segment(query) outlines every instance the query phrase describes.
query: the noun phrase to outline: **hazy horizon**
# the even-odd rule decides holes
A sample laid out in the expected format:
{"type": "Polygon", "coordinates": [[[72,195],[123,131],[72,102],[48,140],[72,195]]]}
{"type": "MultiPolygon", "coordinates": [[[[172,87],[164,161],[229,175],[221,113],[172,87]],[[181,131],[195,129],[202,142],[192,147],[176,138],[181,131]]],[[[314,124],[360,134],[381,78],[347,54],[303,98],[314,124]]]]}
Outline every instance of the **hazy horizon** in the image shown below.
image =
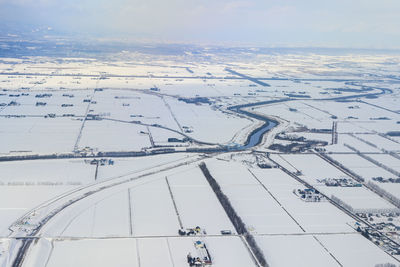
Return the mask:
{"type": "Polygon", "coordinates": [[[149,1],[135,0],[98,1],[90,0],[77,1],[45,0],[34,1],[30,0],[0,0],[0,24],[3,29],[0,33],[4,36],[27,32],[33,32],[40,28],[44,35],[50,34],[65,34],[90,38],[131,42],[184,43],[216,45],[250,45],[268,47],[326,47],[394,49],[400,48],[400,20],[398,16],[400,9],[400,2],[391,0],[377,1],[336,1],[332,2],[310,0],[301,2],[292,0],[282,1],[263,1],[259,0],[249,1],[224,1],[198,0],[189,1],[177,0],[168,1],[153,0],[149,1]]]}

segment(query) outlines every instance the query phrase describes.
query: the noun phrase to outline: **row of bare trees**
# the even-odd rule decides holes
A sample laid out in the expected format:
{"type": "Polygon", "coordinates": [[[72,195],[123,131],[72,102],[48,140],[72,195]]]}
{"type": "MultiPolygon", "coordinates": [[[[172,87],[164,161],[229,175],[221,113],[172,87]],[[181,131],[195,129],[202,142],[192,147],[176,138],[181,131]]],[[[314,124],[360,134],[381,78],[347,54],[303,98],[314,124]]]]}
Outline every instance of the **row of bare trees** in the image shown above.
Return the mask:
{"type": "Polygon", "coordinates": [[[235,228],[237,233],[244,236],[259,264],[264,267],[268,266],[263,253],[256,242],[253,236],[248,231],[244,223],[240,217],[234,209],[230,201],[226,195],[222,191],[217,181],[213,178],[204,162],[202,162],[199,166],[207,180],[217,197],[225,211],[235,228]]]}

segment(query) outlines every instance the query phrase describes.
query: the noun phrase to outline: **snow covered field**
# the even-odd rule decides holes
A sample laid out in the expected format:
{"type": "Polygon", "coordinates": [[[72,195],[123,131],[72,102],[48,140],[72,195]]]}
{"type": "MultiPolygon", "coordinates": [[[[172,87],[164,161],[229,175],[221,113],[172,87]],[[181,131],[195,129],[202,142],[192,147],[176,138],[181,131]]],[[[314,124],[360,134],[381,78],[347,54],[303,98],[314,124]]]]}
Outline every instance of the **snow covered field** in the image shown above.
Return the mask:
{"type": "Polygon", "coordinates": [[[383,264],[388,263],[397,264],[397,261],[389,256],[379,249],[373,244],[369,242],[365,242],[365,238],[359,235],[323,235],[318,237],[319,239],[326,247],[337,259],[343,266],[361,266],[372,267],[378,264],[383,264]],[[342,244],[346,244],[345,246],[342,244]]]}
{"type": "MultiPolygon", "coordinates": [[[[43,247],[48,246],[47,252],[48,256],[46,266],[107,266],[114,265],[121,266],[150,267],[154,266],[183,267],[189,266],[186,261],[186,256],[190,251],[192,255],[196,255],[196,251],[193,244],[198,239],[194,238],[173,238],[168,238],[112,239],[99,240],[98,239],[60,241],[44,241],[52,244],[42,244],[43,247]],[[69,257],[66,255],[74,255],[74,257],[69,257]],[[51,250],[49,255],[50,246],[51,250]]],[[[231,237],[217,238],[209,237],[202,240],[206,243],[213,260],[213,266],[222,267],[230,267],[255,266],[249,254],[239,237],[231,237]]],[[[23,266],[36,266],[33,264],[27,264],[23,266]]]]}
{"type": "Polygon", "coordinates": [[[349,187],[327,186],[321,181],[324,179],[335,179],[346,178],[352,180],[344,173],[334,167],[322,159],[315,155],[284,155],[283,157],[294,166],[302,171],[302,179],[303,179],[329,196],[335,196],[350,206],[355,210],[361,211],[365,211],[377,209],[386,210],[396,210],[396,207],[373,192],[364,187],[349,187]],[[313,162],[313,165],[306,164],[305,161],[313,162]]]}
{"type": "Polygon", "coordinates": [[[247,128],[254,123],[250,120],[231,115],[228,115],[207,105],[197,105],[189,104],[173,99],[165,99],[171,107],[172,111],[171,111],[179,122],[182,127],[185,126],[190,128],[193,132],[187,134],[196,139],[204,142],[219,143],[226,143],[233,142],[235,134],[247,128]]]}
{"type": "Polygon", "coordinates": [[[95,167],[84,162],[84,160],[56,160],[52,161],[44,160],[22,162],[18,161],[14,162],[0,162],[1,175],[0,196],[0,218],[0,232],[5,234],[9,225],[18,218],[34,207],[48,200],[72,189],[86,184],[94,182],[95,167]]]}
{"type": "Polygon", "coordinates": [[[256,237],[265,252],[266,256],[269,260],[271,266],[305,266],[360,266],[373,267],[379,263],[391,263],[395,264],[398,262],[379,249],[373,244],[365,241],[362,236],[355,234],[336,234],[334,235],[316,235],[312,236],[308,235],[290,236],[270,236],[256,237]],[[324,244],[321,247],[320,243],[324,244]]]}
{"type": "Polygon", "coordinates": [[[171,191],[176,202],[177,209],[180,215],[184,228],[192,228],[199,226],[209,234],[217,235],[222,230],[230,230],[234,233],[234,229],[232,224],[229,220],[214,193],[209,186],[201,171],[197,166],[193,166],[192,168],[166,177],[170,183],[171,191]]]}
{"type": "Polygon", "coordinates": [[[327,201],[317,202],[306,202],[293,193],[294,190],[301,189],[305,187],[283,172],[277,169],[254,169],[252,171],[262,183],[296,221],[302,228],[305,232],[316,233],[320,232],[325,233],[353,232],[354,231],[349,225],[354,224],[354,220],[350,217],[344,214],[327,201]]]}
{"type": "MultiPolygon", "coordinates": [[[[382,263],[400,263],[390,255],[397,251],[382,240],[369,240],[354,228],[358,225],[373,232],[375,226],[357,213],[397,213],[396,206],[366,186],[375,184],[395,196],[399,196],[399,183],[378,181],[372,178],[398,178],[395,173],[400,171],[400,138],[393,136],[399,131],[398,82],[388,75],[397,75],[400,58],[392,56],[352,55],[334,56],[311,54],[260,54],[256,56],[243,51],[229,57],[215,53],[210,47],[205,53],[163,56],[124,52],[108,59],[76,58],[27,57],[20,59],[0,59],[0,197],[0,263],[14,257],[27,245],[22,266],[128,266],[147,267],[160,266],[187,267],[187,254],[197,255],[200,251],[193,246],[196,241],[205,242],[215,267],[232,267],[255,266],[255,247],[243,233],[218,192],[222,191],[254,240],[270,267],[289,266],[372,266],[382,263]],[[233,149],[246,141],[250,133],[264,123],[256,114],[276,120],[280,124],[265,135],[260,145],[241,151],[233,149]],[[358,186],[328,186],[323,179],[347,179],[358,186]],[[308,201],[299,194],[312,185],[319,200],[308,201]],[[199,167],[201,161],[205,164],[219,186],[212,185],[199,167]],[[251,104],[244,109],[256,116],[237,113],[229,106],[251,104]],[[189,236],[178,234],[179,228],[188,231],[198,225],[201,233],[189,236]],[[363,184],[350,177],[345,168],[365,179],[363,184]],[[342,166],[319,157],[316,153],[324,153],[342,166]]],[[[394,240],[399,231],[394,224],[389,227],[394,240]]]]}
{"type": "Polygon", "coordinates": [[[355,224],[353,219],[343,214],[327,202],[314,203],[301,200],[293,191],[299,189],[305,189],[302,185],[278,169],[247,169],[242,165],[213,160],[208,163],[209,170],[219,182],[222,188],[242,216],[245,223],[254,233],[261,234],[273,234],[314,232],[351,232],[355,231],[349,225],[355,224]]]}
{"type": "Polygon", "coordinates": [[[370,180],[374,177],[379,177],[388,178],[393,177],[393,174],[379,167],[365,159],[357,155],[353,154],[332,154],[331,157],[350,169],[365,179],[370,180]]]}
{"type": "Polygon", "coordinates": [[[82,122],[76,119],[64,118],[55,118],[51,119],[39,118],[8,118],[0,117],[0,122],[2,126],[0,136],[2,140],[8,140],[7,142],[3,142],[0,151],[1,154],[16,154],[22,152],[47,154],[61,152],[69,152],[73,150],[76,139],[78,135],[80,126],[82,122]]]}
{"type": "Polygon", "coordinates": [[[79,144],[80,148],[90,147],[96,151],[140,151],[142,148],[151,147],[151,143],[148,135],[140,132],[146,132],[146,127],[134,124],[129,124],[102,120],[104,121],[86,121],[79,144]]]}
{"type": "Polygon", "coordinates": [[[265,253],[267,258],[272,266],[282,267],[289,266],[300,266],[305,267],[310,266],[310,262],[314,266],[338,266],[337,262],[329,254],[315,239],[313,236],[267,236],[257,237],[257,241],[259,241],[261,247],[265,253]]]}

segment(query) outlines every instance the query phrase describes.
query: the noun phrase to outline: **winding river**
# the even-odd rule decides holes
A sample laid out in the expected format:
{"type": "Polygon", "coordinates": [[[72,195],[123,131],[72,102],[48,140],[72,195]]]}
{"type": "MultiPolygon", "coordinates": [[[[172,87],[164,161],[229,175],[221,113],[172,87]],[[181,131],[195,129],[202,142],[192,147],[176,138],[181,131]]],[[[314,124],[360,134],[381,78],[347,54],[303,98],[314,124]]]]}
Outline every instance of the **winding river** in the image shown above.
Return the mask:
{"type": "Polygon", "coordinates": [[[267,117],[244,110],[245,108],[281,102],[290,101],[289,97],[284,99],[274,100],[260,102],[241,105],[234,106],[227,108],[231,111],[262,121],[265,123],[260,127],[251,132],[246,141],[245,144],[231,148],[227,149],[235,151],[245,150],[253,147],[259,145],[262,141],[264,134],[279,124],[277,121],[267,118],[267,117]]]}

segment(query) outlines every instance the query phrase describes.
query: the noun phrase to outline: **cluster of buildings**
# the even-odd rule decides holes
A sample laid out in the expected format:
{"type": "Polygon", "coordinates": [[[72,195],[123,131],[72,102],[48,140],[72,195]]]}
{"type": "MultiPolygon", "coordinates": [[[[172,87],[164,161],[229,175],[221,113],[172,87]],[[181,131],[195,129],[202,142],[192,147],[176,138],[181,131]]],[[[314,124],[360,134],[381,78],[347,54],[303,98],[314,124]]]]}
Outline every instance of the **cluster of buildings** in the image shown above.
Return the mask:
{"type": "Polygon", "coordinates": [[[357,231],[361,233],[364,237],[370,240],[376,244],[376,245],[381,247],[384,250],[391,255],[400,255],[400,247],[398,239],[397,240],[393,239],[393,234],[394,234],[398,237],[398,232],[390,232],[390,234],[386,233],[386,235],[383,234],[379,231],[378,230],[371,227],[365,226],[361,226],[357,221],[356,223],[356,227],[357,231]]]}
{"type": "Polygon", "coordinates": [[[41,94],[37,94],[36,93],[35,98],[48,98],[52,96],[53,95],[48,93],[45,93],[41,94]]]}
{"type": "Polygon", "coordinates": [[[326,200],[324,196],[318,191],[314,189],[308,188],[304,189],[295,189],[294,188],[293,193],[297,196],[302,200],[308,202],[320,202],[326,200]]]}
{"type": "Polygon", "coordinates": [[[373,241],[377,245],[383,248],[387,252],[392,255],[400,255],[400,212],[396,213],[393,212],[389,213],[358,213],[357,215],[362,218],[370,222],[371,227],[369,226],[362,226],[356,221],[356,227],[357,231],[361,233],[365,237],[373,241]]]}
{"type": "Polygon", "coordinates": [[[85,164],[86,163],[93,165],[98,165],[102,166],[109,165],[114,165],[114,160],[105,158],[100,158],[102,159],[85,160],[85,164]]]}
{"type": "Polygon", "coordinates": [[[98,114],[87,114],[86,119],[87,120],[102,120],[102,117],[98,114]]]}
{"type": "Polygon", "coordinates": [[[69,94],[65,93],[61,96],[66,97],[72,98],[75,96],[73,94],[69,94]]]}
{"type": "Polygon", "coordinates": [[[326,178],[321,180],[316,180],[320,183],[324,183],[326,186],[345,187],[362,187],[362,184],[357,182],[350,178],[326,178]]]}
{"type": "Polygon", "coordinates": [[[45,106],[48,104],[45,102],[36,102],[36,106],[45,106]]]}
{"type": "Polygon", "coordinates": [[[207,248],[205,243],[202,241],[195,241],[194,244],[196,251],[197,256],[193,257],[190,252],[187,256],[187,259],[189,266],[194,266],[198,267],[203,266],[207,266],[212,265],[212,261],[211,256],[207,248]]]}
{"type": "Polygon", "coordinates": [[[400,177],[398,178],[389,178],[377,177],[373,177],[372,180],[383,183],[400,183],[400,177]]]}
{"type": "Polygon", "coordinates": [[[184,126],[182,126],[183,131],[186,133],[192,133],[193,131],[192,127],[184,126]]]}

